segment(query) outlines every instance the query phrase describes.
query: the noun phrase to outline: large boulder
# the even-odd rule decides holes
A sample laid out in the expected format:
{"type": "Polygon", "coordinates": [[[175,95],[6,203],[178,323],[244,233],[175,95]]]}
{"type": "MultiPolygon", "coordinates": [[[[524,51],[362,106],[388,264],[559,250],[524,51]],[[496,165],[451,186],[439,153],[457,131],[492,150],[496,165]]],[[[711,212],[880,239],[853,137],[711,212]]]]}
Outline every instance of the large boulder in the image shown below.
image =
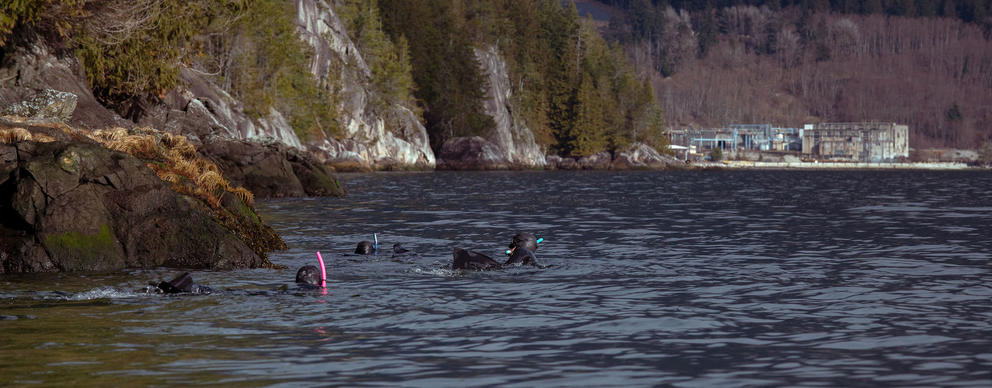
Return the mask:
{"type": "Polygon", "coordinates": [[[226,139],[214,139],[198,147],[201,154],[218,165],[226,178],[233,184],[242,186],[251,191],[256,197],[267,198],[313,196],[344,196],[344,191],[332,174],[314,157],[293,148],[274,142],[265,144],[249,141],[226,139]]]}
{"type": "Polygon", "coordinates": [[[501,149],[493,143],[481,137],[474,136],[472,137],[458,137],[449,139],[444,142],[438,156],[438,169],[456,170],[484,170],[509,169],[509,163],[501,149]]]}
{"type": "Polygon", "coordinates": [[[227,269],[270,266],[266,253],[286,246],[272,229],[261,223],[248,204],[229,193],[221,194],[219,208],[212,208],[199,199],[177,193],[148,167],[148,162],[124,153],[110,150],[85,138],[48,127],[20,126],[2,120],[0,131],[28,131],[30,135],[6,138],[10,144],[0,144],[0,272],[109,271],[127,268],[171,267],[227,269]]]}

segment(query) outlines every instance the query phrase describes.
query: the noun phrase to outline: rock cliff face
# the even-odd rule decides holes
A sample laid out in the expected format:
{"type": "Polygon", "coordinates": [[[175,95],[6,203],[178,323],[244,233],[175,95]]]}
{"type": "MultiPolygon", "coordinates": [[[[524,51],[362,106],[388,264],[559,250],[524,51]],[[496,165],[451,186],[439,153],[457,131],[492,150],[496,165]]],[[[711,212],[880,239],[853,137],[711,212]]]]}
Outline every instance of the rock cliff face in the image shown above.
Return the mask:
{"type": "Polygon", "coordinates": [[[246,112],[242,104],[212,81],[191,69],[185,69],[180,73],[185,88],[167,93],[161,104],[150,106],[137,124],[141,126],[147,126],[173,133],[182,133],[197,142],[206,143],[216,139],[232,139],[262,142],[276,141],[291,147],[302,149],[302,144],[284,117],[277,111],[271,110],[268,116],[254,119],[246,112]]]}
{"type": "Polygon", "coordinates": [[[297,0],[297,27],[302,39],[316,50],[310,71],[321,80],[335,79],[339,82],[337,110],[343,132],[336,137],[326,132],[303,144],[280,112],[273,110],[266,117],[252,118],[245,111],[242,104],[209,79],[191,69],[183,70],[182,76],[186,89],[168,94],[161,105],[150,108],[148,114],[138,124],[191,135],[197,140],[207,143],[216,138],[253,141],[264,143],[278,142],[290,147],[311,152],[323,162],[344,170],[364,170],[394,168],[435,168],[435,157],[430,147],[426,130],[412,111],[402,106],[374,107],[368,86],[371,78],[371,71],[348,35],[344,26],[327,2],[316,0],[297,0]]]}
{"type": "MultiPolygon", "coordinates": [[[[33,98],[41,91],[49,89],[70,93],[75,96],[74,106],[63,108],[63,114],[58,119],[76,127],[91,128],[103,128],[111,126],[127,126],[131,124],[100,104],[94,96],[78,62],[74,57],[58,57],[49,51],[42,43],[25,47],[17,47],[2,57],[0,64],[0,109],[9,109],[33,98]]],[[[7,114],[25,116],[24,112],[11,111],[7,114]]]]}
{"type": "Polygon", "coordinates": [[[511,166],[526,168],[539,168],[545,165],[545,152],[535,141],[533,133],[520,118],[514,115],[513,96],[513,91],[506,62],[493,45],[484,50],[476,49],[476,55],[482,66],[483,72],[488,77],[489,88],[485,105],[486,113],[492,116],[496,124],[494,132],[487,138],[502,150],[505,157],[511,166]]]}
{"type": "Polygon", "coordinates": [[[384,107],[373,106],[370,92],[366,86],[371,82],[372,72],[348,35],[345,27],[333,10],[324,0],[297,0],[299,32],[302,38],[314,48],[315,52],[311,70],[318,79],[338,79],[341,83],[337,94],[341,99],[338,107],[343,133],[340,138],[325,137],[308,144],[308,148],[333,165],[344,166],[363,165],[374,168],[434,168],[435,159],[426,130],[414,113],[406,107],[395,105],[384,107]]]}
{"type": "Polygon", "coordinates": [[[495,126],[493,130],[487,137],[471,137],[453,138],[446,141],[439,152],[439,169],[516,169],[542,168],[547,164],[543,149],[535,141],[533,133],[520,118],[514,115],[513,92],[506,63],[495,46],[484,49],[476,49],[475,53],[482,66],[483,72],[487,78],[489,87],[484,105],[486,113],[494,118],[495,126]]]}

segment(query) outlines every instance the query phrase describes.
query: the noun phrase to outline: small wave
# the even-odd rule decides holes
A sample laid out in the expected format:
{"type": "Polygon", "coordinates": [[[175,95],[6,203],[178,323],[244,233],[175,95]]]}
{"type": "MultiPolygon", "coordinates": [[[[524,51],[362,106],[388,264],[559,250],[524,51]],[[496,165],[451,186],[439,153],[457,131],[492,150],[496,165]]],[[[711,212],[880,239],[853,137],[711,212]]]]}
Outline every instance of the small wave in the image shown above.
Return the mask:
{"type": "Polygon", "coordinates": [[[115,288],[106,287],[104,288],[98,288],[91,290],[65,296],[66,300],[80,301],[81,300],[108,299],[129,298],[145,294],[140,294],[115,288]]]}
{"type": "Polygon", "coordinates": [[[418,274],[424,274],[436,276],[451,277],[460,275],[463,272],[459,270],[454,270],[446,268],[414,268],[411,272],[418,274]]]}

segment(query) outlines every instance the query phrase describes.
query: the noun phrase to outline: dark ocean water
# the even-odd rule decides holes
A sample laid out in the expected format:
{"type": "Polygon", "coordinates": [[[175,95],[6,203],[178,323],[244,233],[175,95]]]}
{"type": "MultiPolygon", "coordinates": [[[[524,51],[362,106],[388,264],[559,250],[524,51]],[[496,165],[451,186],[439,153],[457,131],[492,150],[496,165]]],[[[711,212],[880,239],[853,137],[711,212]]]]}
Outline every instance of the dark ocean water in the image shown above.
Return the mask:
{"type": "Polygon", "coordinates": [[[193,278],[218,290],[212,295],[174,297],[136,294],[131,290],[178,273],[169,269],[106,275],[41,275],[0,277],[0,385],[172,385],[213,383],[225,385],[528,386],[992,386],[992,175],[988,172],[824,171],[692,171],[688,172],[482,172],[390,173],[342,175],[350,197],[264,201],[257,208],[292,247],[271,257],[286,270],[196,271],[193,278]],[[518,268],[481,274],[449,271],[452,247],[470,249],[499,258],[515,231],[530,231],[544,238],[536,257],[550,269],[518,268]],[[287,291],[299,266],[316,263],[313,251],[320,250],[328,264],[328,293],[287,291]],[[358,240],[369,240],[377,233],[383,253],[372,258],[349,255],[358,240]],[[417,254],[393,258],[388,250],[397,242],[417,254]]]}

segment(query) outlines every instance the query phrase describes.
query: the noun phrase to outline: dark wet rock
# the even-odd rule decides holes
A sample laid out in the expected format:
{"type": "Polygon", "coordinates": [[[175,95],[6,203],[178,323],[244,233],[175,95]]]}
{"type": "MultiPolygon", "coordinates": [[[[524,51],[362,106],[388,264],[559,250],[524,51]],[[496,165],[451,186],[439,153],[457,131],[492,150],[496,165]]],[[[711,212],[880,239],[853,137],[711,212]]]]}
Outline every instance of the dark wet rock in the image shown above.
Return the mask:
{"type": "Polygon", "coordinates": [[[551,170],[620,170],[643,169],[664,169],[685,167],[684,162],[668,155],[662,155],[648,145],[641,143],[636,143],[623,151],[618,152],[613,156],[608,152],[602,152],[587,156],[577,158],[552,155],[547,156],[545,168],[551,170]]]}
{"type": "Polygon", "coordinates": [[[546,163],[545,168],[551,170],[577,170],[581,167],[577,163],[575,158],[567,157],[563,157],[556,155],[550,155],[546,157],[546,163]]]}
{"type": "MultiPolygon", "coordinates": [[[[199,199],[176,193],[147,166],[147,162],[123,153],[109,150],[93,142],[66,139],[65,135],[48,142],[24,141],[0,146],[0,272],[109,271],[131,268],[169,267],[226,269],[270,266],[266,252],[285,247],[281,239],[258,219],[250,208],[232,195],[224,195],[221,209],[212,209],[199,199]]],[[[31,128],[36,137],[42,137],[41,129],[31,128]]]]}
{"type": "Polygon", "coordinates": [[[460,137],[449,139],[443,143],[442,147],[438,154],[438,169],[457,170],[490,170],[507,169],[511,166],[498,146],[482,137],[474,136],[472,137],[460,137]]]}
{"type": "Polygon", "coordinates": [[[222,139],[215,139],[200,146],[199,151],[204,157],[216,163],[228,180],[234,184],[242,186],[251,191],[258,198],[269,198],[313,196],[344,196],[343,189],[331,173],[325,166],[310,155],[279,143],[263,144],[251,141],[222,139]]]}

